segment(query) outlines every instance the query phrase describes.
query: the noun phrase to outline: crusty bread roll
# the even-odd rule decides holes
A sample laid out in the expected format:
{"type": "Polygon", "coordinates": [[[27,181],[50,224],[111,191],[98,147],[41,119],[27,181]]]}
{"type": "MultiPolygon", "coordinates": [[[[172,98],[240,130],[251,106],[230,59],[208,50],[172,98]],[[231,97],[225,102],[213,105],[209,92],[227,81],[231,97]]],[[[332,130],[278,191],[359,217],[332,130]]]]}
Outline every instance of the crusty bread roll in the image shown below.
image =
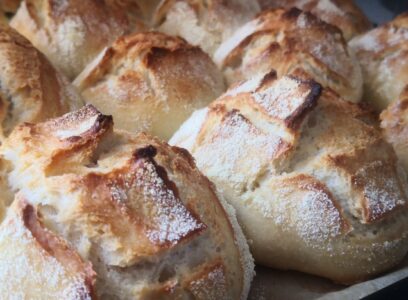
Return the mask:
{"type": "Polygon", "coordinates": [[[78,77],[74,82],[86,102],[93,104],[104,113],[112,114],[118,127],[133,132],[145,131],[167,140],[191,114],[195,110],[205,106],[221,94],[224,90],[223,76],[208,56],[198,47],[190,45],[182,39],[159,33],[150,32],[129,35],[120,38],[110,47],[104,50],[78,77]]]}
{"type": "Polygon", "coordinates": [[[2,299],[65,299],[69,300],[90,299],[93,295],[93,287],[95,280],[95,274],[90,263],[84,262],[76,252],[63,240],[56,236],[43,225],[33,206],[29,205],[24,199],[19,196],[9,210],[6,218],[0,227],[0,293],[2,299]]]}
{"type": "Polygon", "coordinates": [[[258,0],[259,3],[262,9],[278,8],[281,7],[288,8],[295,7],[312,13],[316,16],[328,23],[337,26],[342,32],[346,40],[349,40],[355,36],[369,30],[372,26],[369,20],[354,2],[353,0],[258,0]]]}
{"type": "Polygon", "coordinates": [[[221,0],[162,0],[154,15],[155,23],[159,30],[171,35],[180,36],[185,39],[191,44],[200,46],[203,50],[212,55],[219,45],[235,31],[240,26],[255,16],[260,10],[257,1],[237,0],[231,0],[227,1],[221,0]]]}
{"type": "Polygon", "coordinates": [[[234,216],[228,217],[217,197],[210,182],[196,168],[192,158],[185,150],[170,146],[145,134],[133,135],[112,129],[112,118],[101,114],[93,106],[86,106],[79,110],[41,124],[24,124],[16,128],[4,144],[1,151],[5,160],[11,164],[9,183],[14,191],[18,191],[39,211],[48,227],[70,242],[83,258],[91,261],[97,274],[96,288],[99,299],[186,299],[190,297],[198,299],[246,299],[253,272],[253,263],[245,240],[234,216]]]}
{"type": "Polygon", "coordinates": [[[50,59],[52,63],[60,69],[71,79],[75,78],[92,59],[105,47],[109,45],[119,36],[132,30],[141,30],[143,24],[130,22],[127,13],[106,0],[24,0],[10,24],[29,40],[50,59]]]}
{"type": "Polygon", "coordinates": [[[239,221],[251,243],[252,253],[258,263],[282,269],[297,270],[326,277],[341,283],[351,283],[362,280],[391,268],[400,262],[408,251],[408,220],[407,201],[408,189],[405,173],[399,165],[392,147],[383,140],[370,115],[356,105],[340,99],[337,95],[328,89],[321,92],[320,86],[299,71],[275,81],[272,73],[251,79],[232,88],[207,108],[198,111],[183,125],[169,143],[191,150],[200,170],[211,179],[224,197],[235,207],[239,221]]]}
{"type": "Polygon", "coordinates": [[[22,122],[38,122],[53,117],[59,116],[74,109],[77,109],[82,106],[82,101],[77,93],[64,76],[54,69],[47,59],[24,38],[13,29],[5,26],[0,26],[0,63],[1,67],[0,74],[0,142],[18,124],[22,122]]]}
{"type": "Polygon", "coordinates": [[[355,37],[349,44],[356,54],[362,68],[364,79],[364,99],[375,107],[379,112],[384,109],[392,102],[396,100],[403,89],[408,82],[408,12],[399,16],[392,21],[368,32],[368,33],[355,37]]]}
{"type": "Polygon", "coordinates": [[[257,74],[264,73],[272,69],[276,70],[279,77],[288,73],[299,67],[304,69],[325,87],[330,87],[348,101],[355,102],[360,101],[362,93],[362,80],[360,67],[354,56],[350,54],[347,45],[338,29],[320,20],[311,14],[295,8],[287,10],[281,9],[268,10],[260,14],[253,20],[244,25],[219,47],[214,56],[216,61],[224,71],[228,82],[232,83],[244,79],[248,79],[257,74]]]}
{"type": "Polygon", "coordinates": [[[380,116],[381,122],[381,126],[383,130],[386,140],[393,145],[396,152],[400,161],[408,174],[408,84],[401,94],[398,100],[389,105],[387,109],[382,112],[380,116]]]}

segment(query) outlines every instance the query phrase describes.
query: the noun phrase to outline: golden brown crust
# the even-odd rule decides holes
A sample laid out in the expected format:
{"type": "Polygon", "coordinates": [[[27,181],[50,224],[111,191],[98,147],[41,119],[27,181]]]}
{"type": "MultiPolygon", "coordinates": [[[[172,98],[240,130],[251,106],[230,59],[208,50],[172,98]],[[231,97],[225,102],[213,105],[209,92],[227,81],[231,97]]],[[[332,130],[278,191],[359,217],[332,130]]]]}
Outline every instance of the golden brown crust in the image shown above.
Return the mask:
{"type": "Polygon", "coordinates": [[[212,55],[220,44],[227,38],[240,26],[256,15],[260,10],[259,6],[256,1],[233,0],[229,1],[216,0],[204,1],[180,0],[166,0],[161,2],[156,11],[154,16],[155,24],[159,30],[168,34],[182,37],[192,44],[200,46],[204,51],[212,55]]]}
{"type": "Polygon", "coordinates": [[[34,208],[20,195],[16,197],[15,201],[9,210],[8,216],[0,228],[0,243],[2,247],[1,260],[2,265],[0,275],[3,283],[0,288],[3,296],[20,294],[22,297],[50,299],[63,297],[67,299],[95,299],[94,288],[96,275],[89,262],[84,262],[75,250],[69,247],[67,242],[56,235],[45,227],[34,208]],[[5,278],[10,276],[13,269],[11,278],[5,278]]]}
{"type": "Polygon", "coordinates": [[[5,25],[7,25],[11,16],[15,13],[19,6],[21,1],[19,0],[5,0],[0,2],[0,24],[5,25]]]}
{"type": "Polygon", "coordinates": [[[89,196],[99,200],[95,203],[84,203],[82,207],[83,213],[94,215],[101,224],[109,224],[116,236],[126,239],[128,227],[126,224],[134,224],[134,233],[141,236],[133,248],[139,257],[158,255],[162,252],[166,251],[195,238],[204,233],[207,227],[196,213],[185,207],[179,198],[179,194],[176,185],[168,177],[166,170],[157,164],[154,159],[158,150],[151,144],[146,147],[137,149],[130,165],[107,176],[102,176],[95,174],[88,174],[81,183],[89,189],[89,196]],[[146,194],[143,201],[151,203],[147,206],[140,203],[130,203],[126,205],[123,201],[137,194],[146,194]],[[163,233],[163,223],[167,220],[168,232],[163,233]],[[184,229],[175,227],[182,224],[190,225],[184,229]],[[110,207],[108,216],[106,212],[106,207],[110,207]],[[159,195],[163,195],[161,199],[156,199],[159,195]]]}
{"type": "Polygon", "coordinates": [[[93,58],[105,47],[111,43],[122,34],[135,30],[141,30],[143,25],[134,20],[130,21],[125,10],[104,0],[83,1],[79,0],[68,1],[42,0],[24,0],[10,24],[15,28],[26,37],[41,51],[49,58],[54,65],[64,72],[70,79],[74,79],[93,58]]]}
{"type": "Polygon", "coordinates": [[[272,74],[258,76],[234,86],[207,108],[196,113],[183,125],[169,142],[190,150],[200,169],[212,180],[223,195],[237,210],[238,219],[248,237],[252,242],[252,251],[258,262],[273,267],[298,270],[326,277],[338,282],[347,283],[363,280],[392,267],[403,258],[408,249],[407,205],[408,187],[393,150],[382,138],[379,130],[361,107],[341,99],[333,91],[324,89],[320,95],[319,85],[308,78],[305,72],[297,69],[293,74],[274,80],[272,74]]]}
{"type": "Polygon", "coordinates": [[[296,8],[286,9],[277,9],[265,11],[260,14],[253,20],[244,25],[231,37],[220,46],[214,55],[216,61],[222,68],[229,83],[244,79],[248,79],[257,74],[268,72],[272,69],[276,70],[279,77],[291,72],[300,67],[325,87],[330,87],[347,100],[354,102],[359,102],[362,91],[362,84],[361,71],[353,56],[349,51],[347,46],[338,29],[318,19],[309,13],[300,10],[296,8]]]}
{"type": "Polygon", "coordinates": [[[388,105],[396,100],[408,82],[408,13],[403,13],[390,22],[376,28],[351,40],[349,44],[355,53],[362,67],[364,78],[364,97],[365,101],[371,104],[379,112],[385,109],[388,105]]]}
{"type": "Polygon", "coordinates": [[[346,40],[349,40],[355,36],[365,32],[373,26],[368,19],[354,2],[353,0],[301,0],[258,0],[262,9],[266,9],[282,7],[287,8],[295,7],[312,13],[317,17],[328,23],[338,27],[343,33],[346,40]]]}
{"type": "Polygon", "coordinates": [[[74,83],[78,88],[86,102],[93,104],[102,111],[113,115],[119,128],[134,132],[145,131],[164,139],[168,139],[185,119],[196,109],[204,106],[221,94],[225,90],[222,75],[210,58],[198,47],[192,46],[181,38],[168,36],[162,33],[150,32],[129,35],[121,37],[110,47],[104,50],[77,78],[74,83]]]}
{"type": "MultiPolygon", "coordinates": [[[[208,179],[201,175],[187,152],[170,146],[145,134],[135,136],[112,130],[112,118],[101,114],[89,104],[80,110],[43,123],[21,125],[16,129],[1,149],[16,172],[37,173],[37,178],[21,180],[10,173],[9,182],[13,188],[26,195],[30,202],[37,205],[47,224],[76,247],[82,256],[92,261],[98,274],[97,291],[99,296],[110,298],[117,296],[128,298],[153,297],[189,294],[187,285],[183,285],[192,272],[204,272],[208,264],[219,263],[225,271],[223,275],[228,299],[243,299],[248,292],[249,279],[252,275],[251,263],[242,247],[238,247],[239,238],[236,234],[208,179]],[[13,153],[15,149],[25,155],[13,153]],[[24,171],[26,165],[33,169],[24,171]],[[27,164],[32,158],[34,163],[27,164]],[[44,195],[41,199],[35,195],[44,195]],[[42,190],[47,185],[47,191],[42,190]]],[[[219,281],[203,285],[218,287],[219,281]]]]}
{"type": "Polygon", "coordinates": [[[37,50],[23,37],[10,27],[0,26],[0,62],[4,69],[0,73],[0,80],[2,83],[0,90],[0,110],[1,132],[2,136],[8,135],[13,128],[18,124],[22,122],[37,122],[61,115],[73,109],[77,109],[82,105],[82,101],[64,76],[54,69],[47,59],[37,50]]]}
{"type": "Polygon", "coordinates": [[[15,13],[17,10],[21,2],[21,0],[2,0],[0,4],[0,9],[7,13],[15,13]]]}
{"type": "Polygon", "coordinates": [[[125,59],[129,59],[134,60],[139,59],[148,67],[158,64],[159,54],[161,51],[169,53],[176,52],[182,50],[187,51],[192,50],[199,51],[199,48],[190,45],[182,39],[155,32],[149,33],[141,33],[123,36],[119,38],[109,47],[101,53],[96,65],[91,64],[93,68],[87,70],[76,79],[78,88],[82,90],[88,86],[93,85],[103,77],[112,72],[117,66],[121,62],[125,59]]]}

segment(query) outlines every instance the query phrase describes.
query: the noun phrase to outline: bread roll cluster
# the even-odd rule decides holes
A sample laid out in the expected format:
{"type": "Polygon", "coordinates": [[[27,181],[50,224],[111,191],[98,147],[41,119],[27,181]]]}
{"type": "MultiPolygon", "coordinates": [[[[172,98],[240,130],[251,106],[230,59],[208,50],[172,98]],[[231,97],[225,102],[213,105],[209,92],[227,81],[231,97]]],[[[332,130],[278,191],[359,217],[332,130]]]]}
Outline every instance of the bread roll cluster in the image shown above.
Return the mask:
{"type": "Polygon", "coordinates": [[[234,300],[247,298],[254,273],[254,262],[272,268],[295,270],[321,276],[341,284],[350,284],[368,279],[396,267],[408,252],[408,146],[407,13],[369,32],[371,24],[353,1],[315,0],[290,1],[270,0],[153,0],[6,0],[0,4],[0,119],[0,293],[4,299],[161,299],[234,300]]]}

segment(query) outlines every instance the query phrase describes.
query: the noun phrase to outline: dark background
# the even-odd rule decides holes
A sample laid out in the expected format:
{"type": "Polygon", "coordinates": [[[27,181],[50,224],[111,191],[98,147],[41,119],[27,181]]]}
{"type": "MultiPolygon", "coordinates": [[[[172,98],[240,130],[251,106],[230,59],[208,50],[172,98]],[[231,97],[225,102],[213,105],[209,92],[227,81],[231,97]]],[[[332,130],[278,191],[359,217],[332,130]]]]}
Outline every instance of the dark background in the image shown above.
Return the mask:
{"type": "MultiPolygon", "coordinates": [[[[355,1],[365,13],[373,23],[377,24],[381,24],[386,22],[390,20],[395,16],[404,11],[408,11],[408,0],[355,0],[355,1]]],[[[407,297],[408,300],[408,294],[407,297]]]]}

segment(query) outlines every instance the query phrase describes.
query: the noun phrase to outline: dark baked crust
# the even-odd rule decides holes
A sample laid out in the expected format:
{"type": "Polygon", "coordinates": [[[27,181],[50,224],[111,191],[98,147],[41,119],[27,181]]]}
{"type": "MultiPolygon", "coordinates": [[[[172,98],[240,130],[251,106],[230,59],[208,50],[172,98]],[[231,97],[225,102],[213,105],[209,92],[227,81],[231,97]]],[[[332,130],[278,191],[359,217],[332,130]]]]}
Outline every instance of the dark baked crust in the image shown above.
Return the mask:
{"type": "Polygon", "coordinates": [[[284,8],[297,7],[301,9],[312,13],[322,20],[339,28],[343,33],[346,40],[349,40],[355,36],[365,32],[373,26],[368,19],[355,3],[353,0],[328,0],[324,1],[318,0],[301,1],[297,0],[258,0],[262,9],[284,7],[284,8]]]}
{"type": "Polygon", "coordinates": [[[217,50],[214,55],[215,60],[223,70],[229,83],[241,80],[249,79],[257,74],[268,72],[272,69],[276,70],[278,77],[291,73],[297,68],[301,68],[317,81],[325,87],[330,87],[345,99],[354,102],[359,102],[362,94],[362,85],[361,70],[353,55],[349,51],[347,45],[340,32],[337,28],[317,18],[308,12],[304,12],[296,8],[289,9],[273,9],[262,12],[256,18],[239,28],[234,35],[224,42],[217,50]]]}

